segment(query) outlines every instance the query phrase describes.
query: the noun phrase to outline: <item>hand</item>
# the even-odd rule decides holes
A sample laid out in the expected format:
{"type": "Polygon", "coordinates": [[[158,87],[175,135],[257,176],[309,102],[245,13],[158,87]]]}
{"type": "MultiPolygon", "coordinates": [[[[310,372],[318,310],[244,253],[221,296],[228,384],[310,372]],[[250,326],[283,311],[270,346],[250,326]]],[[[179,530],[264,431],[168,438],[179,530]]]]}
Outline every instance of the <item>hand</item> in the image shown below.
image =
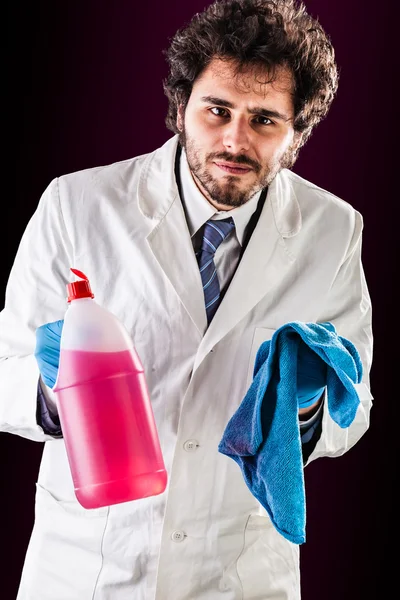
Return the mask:
{"type": "Polygon", "coordinates": [[[322,394],[326,385],[327,369],[326,363],[313,351],[304,343],[301,343],[299,347],[297,370],[297,394],[298,404],[300,409],[309,407],[316,402],[322,394]]]}
{"type": "Polygon", "coordinates": [[[62,319],[57,321],[45,324],[36,329],[36,345],[34,355],[38,364],[42,379],[47,386],[51,388],[55,385],[58,371],[60,351],[60,343],[62,330],[64,322],[62,319]]]}

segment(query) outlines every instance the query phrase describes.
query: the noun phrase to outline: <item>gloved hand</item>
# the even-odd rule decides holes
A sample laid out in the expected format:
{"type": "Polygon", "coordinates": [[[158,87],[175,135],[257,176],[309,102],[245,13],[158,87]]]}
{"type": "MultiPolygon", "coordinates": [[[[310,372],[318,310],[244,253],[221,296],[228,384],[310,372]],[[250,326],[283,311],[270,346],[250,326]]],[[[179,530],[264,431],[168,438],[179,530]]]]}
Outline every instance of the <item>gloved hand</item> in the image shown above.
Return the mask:
{"type": "Polygon", "coordinates": [[[317,401],[322,394],[326,385],[327,371],[327,366],[324,360],[313,351],[304,343],[300,343],[299,347],[297,369],[297,396],[299,408],[307,408],[317,401]]]}
{"type": "Polygon", "coordinates": [[[51,388],[55,385],[59,363],[61,335],[64,321],[59,319],[58,321],[47,323],[36,329],[36,345],[34,355],[38,364],[42,379],[47,386],[51,388]]]}

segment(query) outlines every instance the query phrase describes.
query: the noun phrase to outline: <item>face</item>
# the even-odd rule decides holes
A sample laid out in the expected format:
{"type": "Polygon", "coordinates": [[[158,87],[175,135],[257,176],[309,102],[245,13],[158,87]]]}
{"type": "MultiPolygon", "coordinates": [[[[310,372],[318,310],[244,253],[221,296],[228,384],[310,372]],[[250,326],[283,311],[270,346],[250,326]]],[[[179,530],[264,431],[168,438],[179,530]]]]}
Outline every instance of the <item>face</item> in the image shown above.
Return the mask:
{"type": "Polygon", "coordinates": [[[219,210],[227,210],[244,204],[258,191],[267,186],[282,168],[289,168],[294,162],[297,148],[300,142],[300,135],[295,133],[293,127],[293,80],[290,72],[282,68],[278,70],[274,82],[268,83],[268,73],[250,67],[235,76],[235,62],[213,59],[195,82],[185,111],[179,106],[177,124],[180,134],[180,140],[186,152],[191,173],[198,187],[209,202],[219,210]]]}

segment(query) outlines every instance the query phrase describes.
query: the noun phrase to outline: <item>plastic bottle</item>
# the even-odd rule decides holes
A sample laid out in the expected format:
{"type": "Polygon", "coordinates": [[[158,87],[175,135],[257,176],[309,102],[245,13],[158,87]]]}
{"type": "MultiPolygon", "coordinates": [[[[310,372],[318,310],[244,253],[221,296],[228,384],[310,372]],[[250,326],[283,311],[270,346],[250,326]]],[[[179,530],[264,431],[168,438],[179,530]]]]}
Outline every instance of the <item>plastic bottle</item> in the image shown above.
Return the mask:
{"type": "Polygon", "coordinates": [[[84,280],[67,284],[68,301],[69,305],[66,311],[60,344],[60,359],[57,379],[54,387],[59,415],[77,500],[85,508],[96,508],[160,494],[166,489],[167,477],[142,365],[127,331],[115,315],[96,303],[87,277],[80,271],[71,268],[72,272],[84,280]]]}

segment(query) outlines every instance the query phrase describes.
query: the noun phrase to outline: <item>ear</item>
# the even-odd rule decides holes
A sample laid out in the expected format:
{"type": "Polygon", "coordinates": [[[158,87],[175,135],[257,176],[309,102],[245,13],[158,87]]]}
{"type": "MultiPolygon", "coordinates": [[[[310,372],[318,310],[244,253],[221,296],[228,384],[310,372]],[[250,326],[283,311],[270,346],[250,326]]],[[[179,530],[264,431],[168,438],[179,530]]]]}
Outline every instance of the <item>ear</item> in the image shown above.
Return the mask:
{"type": "Polygon", "coordinates": [[[177,114],[176,125],[179,132],[182,132],[183,130],[184,117],[184,113],[183,109],[182,104],[180,104],[178,105],[177,114]]]}

